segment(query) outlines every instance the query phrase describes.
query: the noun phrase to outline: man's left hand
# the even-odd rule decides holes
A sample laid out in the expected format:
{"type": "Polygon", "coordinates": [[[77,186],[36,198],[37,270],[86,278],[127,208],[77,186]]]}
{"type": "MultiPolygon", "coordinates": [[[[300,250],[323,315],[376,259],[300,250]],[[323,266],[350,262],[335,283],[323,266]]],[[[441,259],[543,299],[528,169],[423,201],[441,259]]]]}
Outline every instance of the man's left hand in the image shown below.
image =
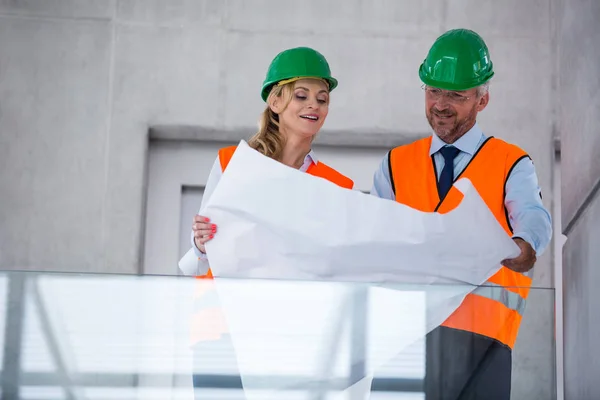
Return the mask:
{"type": "Polygon", "coordinates": [[[515,243],[518,245],[521,250],[521,254],[517,257],[512,259],[507,259],[502,261],[502,265],[514,271],[522,273],[526,272],[532,269],[537,259],[536,255],[534,250],[530,244],[524,240],[520,238],[514,238],[515,243]]]}

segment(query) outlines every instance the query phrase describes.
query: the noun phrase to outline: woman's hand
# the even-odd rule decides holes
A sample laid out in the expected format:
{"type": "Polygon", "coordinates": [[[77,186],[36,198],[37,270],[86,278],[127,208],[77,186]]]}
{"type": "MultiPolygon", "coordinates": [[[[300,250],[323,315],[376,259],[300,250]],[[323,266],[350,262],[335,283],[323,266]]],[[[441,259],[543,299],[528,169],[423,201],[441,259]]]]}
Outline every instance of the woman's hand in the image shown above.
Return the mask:
{"type": "Polygon", "coordinates": [[[210,223],[209,218],[199,215],[195,215],[193,221],[193,225],[192,227],[194,235],[194,239],[195,243],[198,248],[202,253],[206,253],[205,247],[205,243],[213,238],[216,231],[216,225],[210,223]]]}

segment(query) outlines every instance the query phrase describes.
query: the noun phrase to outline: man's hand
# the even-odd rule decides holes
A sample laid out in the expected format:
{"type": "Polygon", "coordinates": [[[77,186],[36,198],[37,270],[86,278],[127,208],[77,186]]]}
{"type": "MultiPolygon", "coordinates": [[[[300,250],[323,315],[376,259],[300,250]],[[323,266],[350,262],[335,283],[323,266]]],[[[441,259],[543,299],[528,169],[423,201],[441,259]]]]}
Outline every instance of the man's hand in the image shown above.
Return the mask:
{"type": "Polygon", "coordinates": [[[522,273],[526,272],[532,269],[537,259],[535,252],[531,245],[527,242],[520,238],[516,238],[512,240],[514,240],[521,250],[521,254],[517,257],[512,259],[507,259],[502,261],[502,265],[514,271],[522,273]]]}

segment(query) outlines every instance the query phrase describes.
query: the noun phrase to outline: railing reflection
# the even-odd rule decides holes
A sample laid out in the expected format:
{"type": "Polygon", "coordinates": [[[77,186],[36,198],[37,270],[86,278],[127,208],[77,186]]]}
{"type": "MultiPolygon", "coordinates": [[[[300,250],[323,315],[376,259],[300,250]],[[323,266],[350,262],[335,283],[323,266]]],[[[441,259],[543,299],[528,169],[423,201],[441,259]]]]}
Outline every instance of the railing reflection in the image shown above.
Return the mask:
{"type": "MultiPolygon", "coordinates": [[[[424,399],[426,294],[418,285],[387,288],[362,283],[216,280],[238,297],[229,303],[238,313],[231,311],[229,321],[239,328],[235,352],[217,341],[207,342],[201,362],[195,361],[190,335],[197,279],[177,277],[7,272],[0,275],[2,339],[2,399],[113,399],[194,398],[192,378],[195,374],[198,398],[223,399],[245,399],[236,363],[244,370],[244,387],[259,395],[275,389],[284,390],[286,399],[330,400],[363,379],[375,363],[379,363],[370,386],[372,400],[392,398],[424,399]],[[394,346],[400,351],[392,355],[394,346]]],[[[544,304],[544,310],[553,315],[553,290],[532,289],[530,299],[544,304]]],[[[539,365],[539,372],[549,375],[546,382],[553,382],[554,365],[539,365]]],[[[554,332],[542,332],[549,339],[554,332]]],[[[353,400],[352,394],[342,398],[353,400]]],[[[441,291],[448,288],[428,288],[441,291]]]]}

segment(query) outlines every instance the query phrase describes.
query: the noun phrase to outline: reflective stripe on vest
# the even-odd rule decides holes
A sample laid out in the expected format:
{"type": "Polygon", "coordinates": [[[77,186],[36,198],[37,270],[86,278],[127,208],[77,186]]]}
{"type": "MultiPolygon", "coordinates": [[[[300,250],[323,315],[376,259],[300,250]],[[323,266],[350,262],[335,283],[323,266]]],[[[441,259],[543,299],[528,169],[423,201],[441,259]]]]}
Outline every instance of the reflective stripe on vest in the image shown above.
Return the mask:
{"type": "Polygon", "coordinates": [[[497,301],[501,303],[508,308],[515,311],[520,315],[523,316],[525,308],[526,300],[517,293],[511,291],[498,285],[488,283],[484,286],[479,286],[471,293],[497,301]]]}
{"type": "MultiPolygon", "coordinates": [[[[192,320],[192,328],[191,337],[192,343],[207,340],[216,340],[220,338],[222,334],[227,333],[225,318],[219,304],[218,297],[214,290],[204,284],[207,281],[200,281],[194,297],[194,314],[192,320]]],[[[354,182],[334,169],[319,161],[317,164],[311,164],[305,173],[325,179],[343,188],[352,189],[354,185],[354,182]]],[[[225,148],[220,149],[218,154],[222,171],[225,170],[235,151],[238,146],[230,146],[225,148]]],[[[205,275],[197,276],[196,278],[209,281],[214,279],[210,267],[205,275]]]]}
{"type": "MultiPolygon", "coordinates": [[[[460,307],[441,325],[481,334],[497,340],[513,348],[531,284],[531,276],[513,271],[502,266],[485,284],[467,295],[460,307]]],[[[394,149],[389,154],[389,168],[392,185],[397,201],[420,211],[446,213],[452,210],[461,202],[463,194],[453,186],[441,203],[437,190],[437,176],[433,157],[429,153],[432,138],[429,137],[394,149]]],[[[471,181],[486,204],[508,235],[512,235],[512,229],[504,203],[506,182],[514,166],[522,159],[528,156],[522,149],[495,138],[488,138],[481,146],[467,166],[454,180],[466,177],[471,181]]]]}

